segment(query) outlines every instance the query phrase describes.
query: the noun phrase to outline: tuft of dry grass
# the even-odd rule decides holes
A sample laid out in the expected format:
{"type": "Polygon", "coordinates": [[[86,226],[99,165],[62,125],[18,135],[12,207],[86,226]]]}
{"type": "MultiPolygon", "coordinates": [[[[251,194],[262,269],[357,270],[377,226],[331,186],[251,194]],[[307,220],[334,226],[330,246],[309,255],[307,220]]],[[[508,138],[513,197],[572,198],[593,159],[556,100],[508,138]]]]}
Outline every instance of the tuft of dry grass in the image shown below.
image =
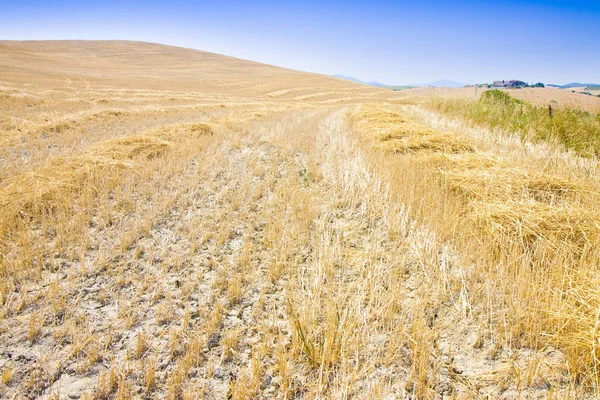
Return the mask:
{"type": "Polygon", "coordinates": [[[361,120],[363,124],[368,124],[370,131],[374,131],[376,139],[379,143],[378,146],[385,150],[395,153],[411,153],[423,151],[435,153],[444,153],[448,154],[457,153],[472,152],[473,148],[465,139],[459,136],[437,131],[406,117],[400,117],[399,114],[387,111],[379,111],[375,105],[370,107],[363,107],[363,112],[356,118],[361,120]]]}
{"type": "Polygon", "coordinates": [[[6,386],[10,385],[11,382],[13,378],[14,370],[12,363],[9,362],[5,367],[3,371],[1,376],[2,382],[2,384],[6,386]]]}

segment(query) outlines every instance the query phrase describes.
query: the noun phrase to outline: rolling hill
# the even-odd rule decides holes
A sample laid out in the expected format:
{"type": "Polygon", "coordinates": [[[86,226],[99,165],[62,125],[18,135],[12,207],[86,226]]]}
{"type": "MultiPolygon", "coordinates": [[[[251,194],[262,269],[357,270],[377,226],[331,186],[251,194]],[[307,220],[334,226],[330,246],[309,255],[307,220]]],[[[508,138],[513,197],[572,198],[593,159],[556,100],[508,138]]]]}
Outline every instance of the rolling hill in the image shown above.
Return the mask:
{"type": "Polygon", "coordinates": [[[150,43],[119,41],[50,41],[36,42],[0,41],[0,67],[5,78],[13,77],[28,80],[45,86],[58,85],[67,78],[76,86],[82,85],[156,89],[167,88],[174,91],[201,91],[207,93],[234,93],[240,96],[266,96],[272,98],[292,98],[305,95],[316,95],[325,99],[347,92],[359,96],[376,95],[377,91],[361,85],[353,85],[321,75],[290,70],[206,52],[150,43]],[[328,91],[319,93],[313,89],[324,86],[328,91]]]}

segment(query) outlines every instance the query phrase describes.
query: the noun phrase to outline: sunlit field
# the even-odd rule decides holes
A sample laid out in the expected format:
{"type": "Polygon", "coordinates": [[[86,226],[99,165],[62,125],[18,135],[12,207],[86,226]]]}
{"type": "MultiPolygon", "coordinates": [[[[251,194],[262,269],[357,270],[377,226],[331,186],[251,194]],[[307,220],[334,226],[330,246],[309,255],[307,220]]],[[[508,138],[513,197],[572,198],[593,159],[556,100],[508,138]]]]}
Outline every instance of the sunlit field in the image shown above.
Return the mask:
{"type": "Polygon", "coordinates": [[[169,399],[456,398],[594,398],[599,392],[600,328],[600,187],[597,167],[599,118],[588,111],[557,109],[552,119],[529,103],[493,94],[467,100],[442,93],[419,95],[370,87],[325,76],[289,70],[198,51],[137,42],[73,42],[0,42],[0,398],[169,399]]]}

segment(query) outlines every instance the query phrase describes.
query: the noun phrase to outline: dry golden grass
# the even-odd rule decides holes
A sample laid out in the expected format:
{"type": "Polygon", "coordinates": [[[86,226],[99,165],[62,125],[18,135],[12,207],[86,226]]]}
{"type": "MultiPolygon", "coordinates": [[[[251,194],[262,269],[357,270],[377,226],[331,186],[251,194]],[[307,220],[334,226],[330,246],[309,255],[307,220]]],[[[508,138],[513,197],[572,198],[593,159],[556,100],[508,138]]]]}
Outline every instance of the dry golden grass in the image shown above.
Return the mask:
{"type": "Polygon", "coordinates": [[[596,395],[598,281],[596,271],[598,185],[593,164],[552,148],[516,142],[502,133],[472,128],[410,104],[413,100],[398,93],[200,52],[150,44],[123,42],[0,42],[0,105],[5,111],[0,121],[0,398],[183,398],[584,398],[596,395]]]}
{"type": "MultiPolygon", "coordinates": [[[[599,264],[595,248],[599,246],[600,218],[597,209],[599,190],[594,161],[579,159],[571,153],[563,153],[558,147],[549,158],[548,148],[541,145],[522,144],[515,138],[503,137],[504,133],[472,128],[454,121],[449,122],[423,110],[388,106],[383,109],[388,113],[396,112],[405,124],[409,120],[413,128],[408,132],[419,140],[428,137],[428,132],[443,130],[444,134],[470,144],[460,152],[448,147],[432,152],[430,148],[385,161],[385,153],[377,156],[372,165],[390,175],[390,181],[397,185],[398,197],[413,209],[412,213],[456,246],[474,265],[466,286],[475,303],[487,302],[479,311],[489,319],[490,335],[495,333],[499,348],[514,352],[523,346],[538,351],[557,345],[564,353],[567,366],[573,377],[572,384],[586,386],[594,393],[598,386],[597,361],[595,325],[597,320],[595,278],[599,264]]],[[[355,117],[355,128],[375,144],[397,133],[398,122],[373,127],[364,113],[382,114],[370,105],[355,117]]]]}

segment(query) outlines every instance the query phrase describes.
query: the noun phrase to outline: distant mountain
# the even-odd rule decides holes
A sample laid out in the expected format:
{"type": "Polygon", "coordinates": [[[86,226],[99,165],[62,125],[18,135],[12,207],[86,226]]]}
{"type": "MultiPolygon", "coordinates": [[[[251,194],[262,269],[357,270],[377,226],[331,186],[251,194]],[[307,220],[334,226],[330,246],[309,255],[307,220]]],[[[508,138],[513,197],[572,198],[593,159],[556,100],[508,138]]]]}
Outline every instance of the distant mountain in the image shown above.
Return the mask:
{"type": "Polygon", "coordinates": [[[334,77],[354,82],[376,87],[384,87],[389,86],[375,81],[367,82],[358,79],[354,77],[346,76],[339,74],[335,74],[337,75],[333,75],[334,77]]]}
{"type": "Polygon", "coordinates": [[[346,80],[351,81],[358,83],[365,84],[369,84],[354,77],[346,76],[340,74],[336,74],[332,76],[334,77],[346,80]]]}
{"type": "MultiPolygon", "coordinates": [[[[575,83],[570,83],[565,85],[559,86],[560,88],[565,89],[577,87],[583,87],[596,86],[600,86],[600,84],[586,83],[581,83],[573,82],[575,83]]],[[[552,85],[550,86],[554,86],[556,85],[552,85]]]]}
{"type": "Polygon", "coordinates": [[[400,85],[389,85],[374,81],[368,82],[362,81],[354,77],[346,76],[340,74],[332,75],[338,78],[355,82],[375,87],[385,88],[395,90],[400,90],[409,88],[420,87],[440,87],[457,88],[461,88],[467,86],[466,84],[454,81],[448,80],[440,80],[429,83],[422,84],[400,85]]]}
{"type": "Polygon", "coordinates": [[[376,87],[394,90],[401,90],[413,87],[414,86],[392,85],[388,85],[378,82],[374,81],[368,82],[362,81],[354,77],[346,76],[339,74],[335,74],[334,77],[354,82],[371,86],[376,87]]]}
{"type": "Polygon", "coordinates": [[[429,87],[427,86],[436,87],[460,88],[467,86],[467,84],[449,80],[439,80],[430,83],[424,84],[417,84],[411,85],[409,86],[420,87],[429,87]]]}

